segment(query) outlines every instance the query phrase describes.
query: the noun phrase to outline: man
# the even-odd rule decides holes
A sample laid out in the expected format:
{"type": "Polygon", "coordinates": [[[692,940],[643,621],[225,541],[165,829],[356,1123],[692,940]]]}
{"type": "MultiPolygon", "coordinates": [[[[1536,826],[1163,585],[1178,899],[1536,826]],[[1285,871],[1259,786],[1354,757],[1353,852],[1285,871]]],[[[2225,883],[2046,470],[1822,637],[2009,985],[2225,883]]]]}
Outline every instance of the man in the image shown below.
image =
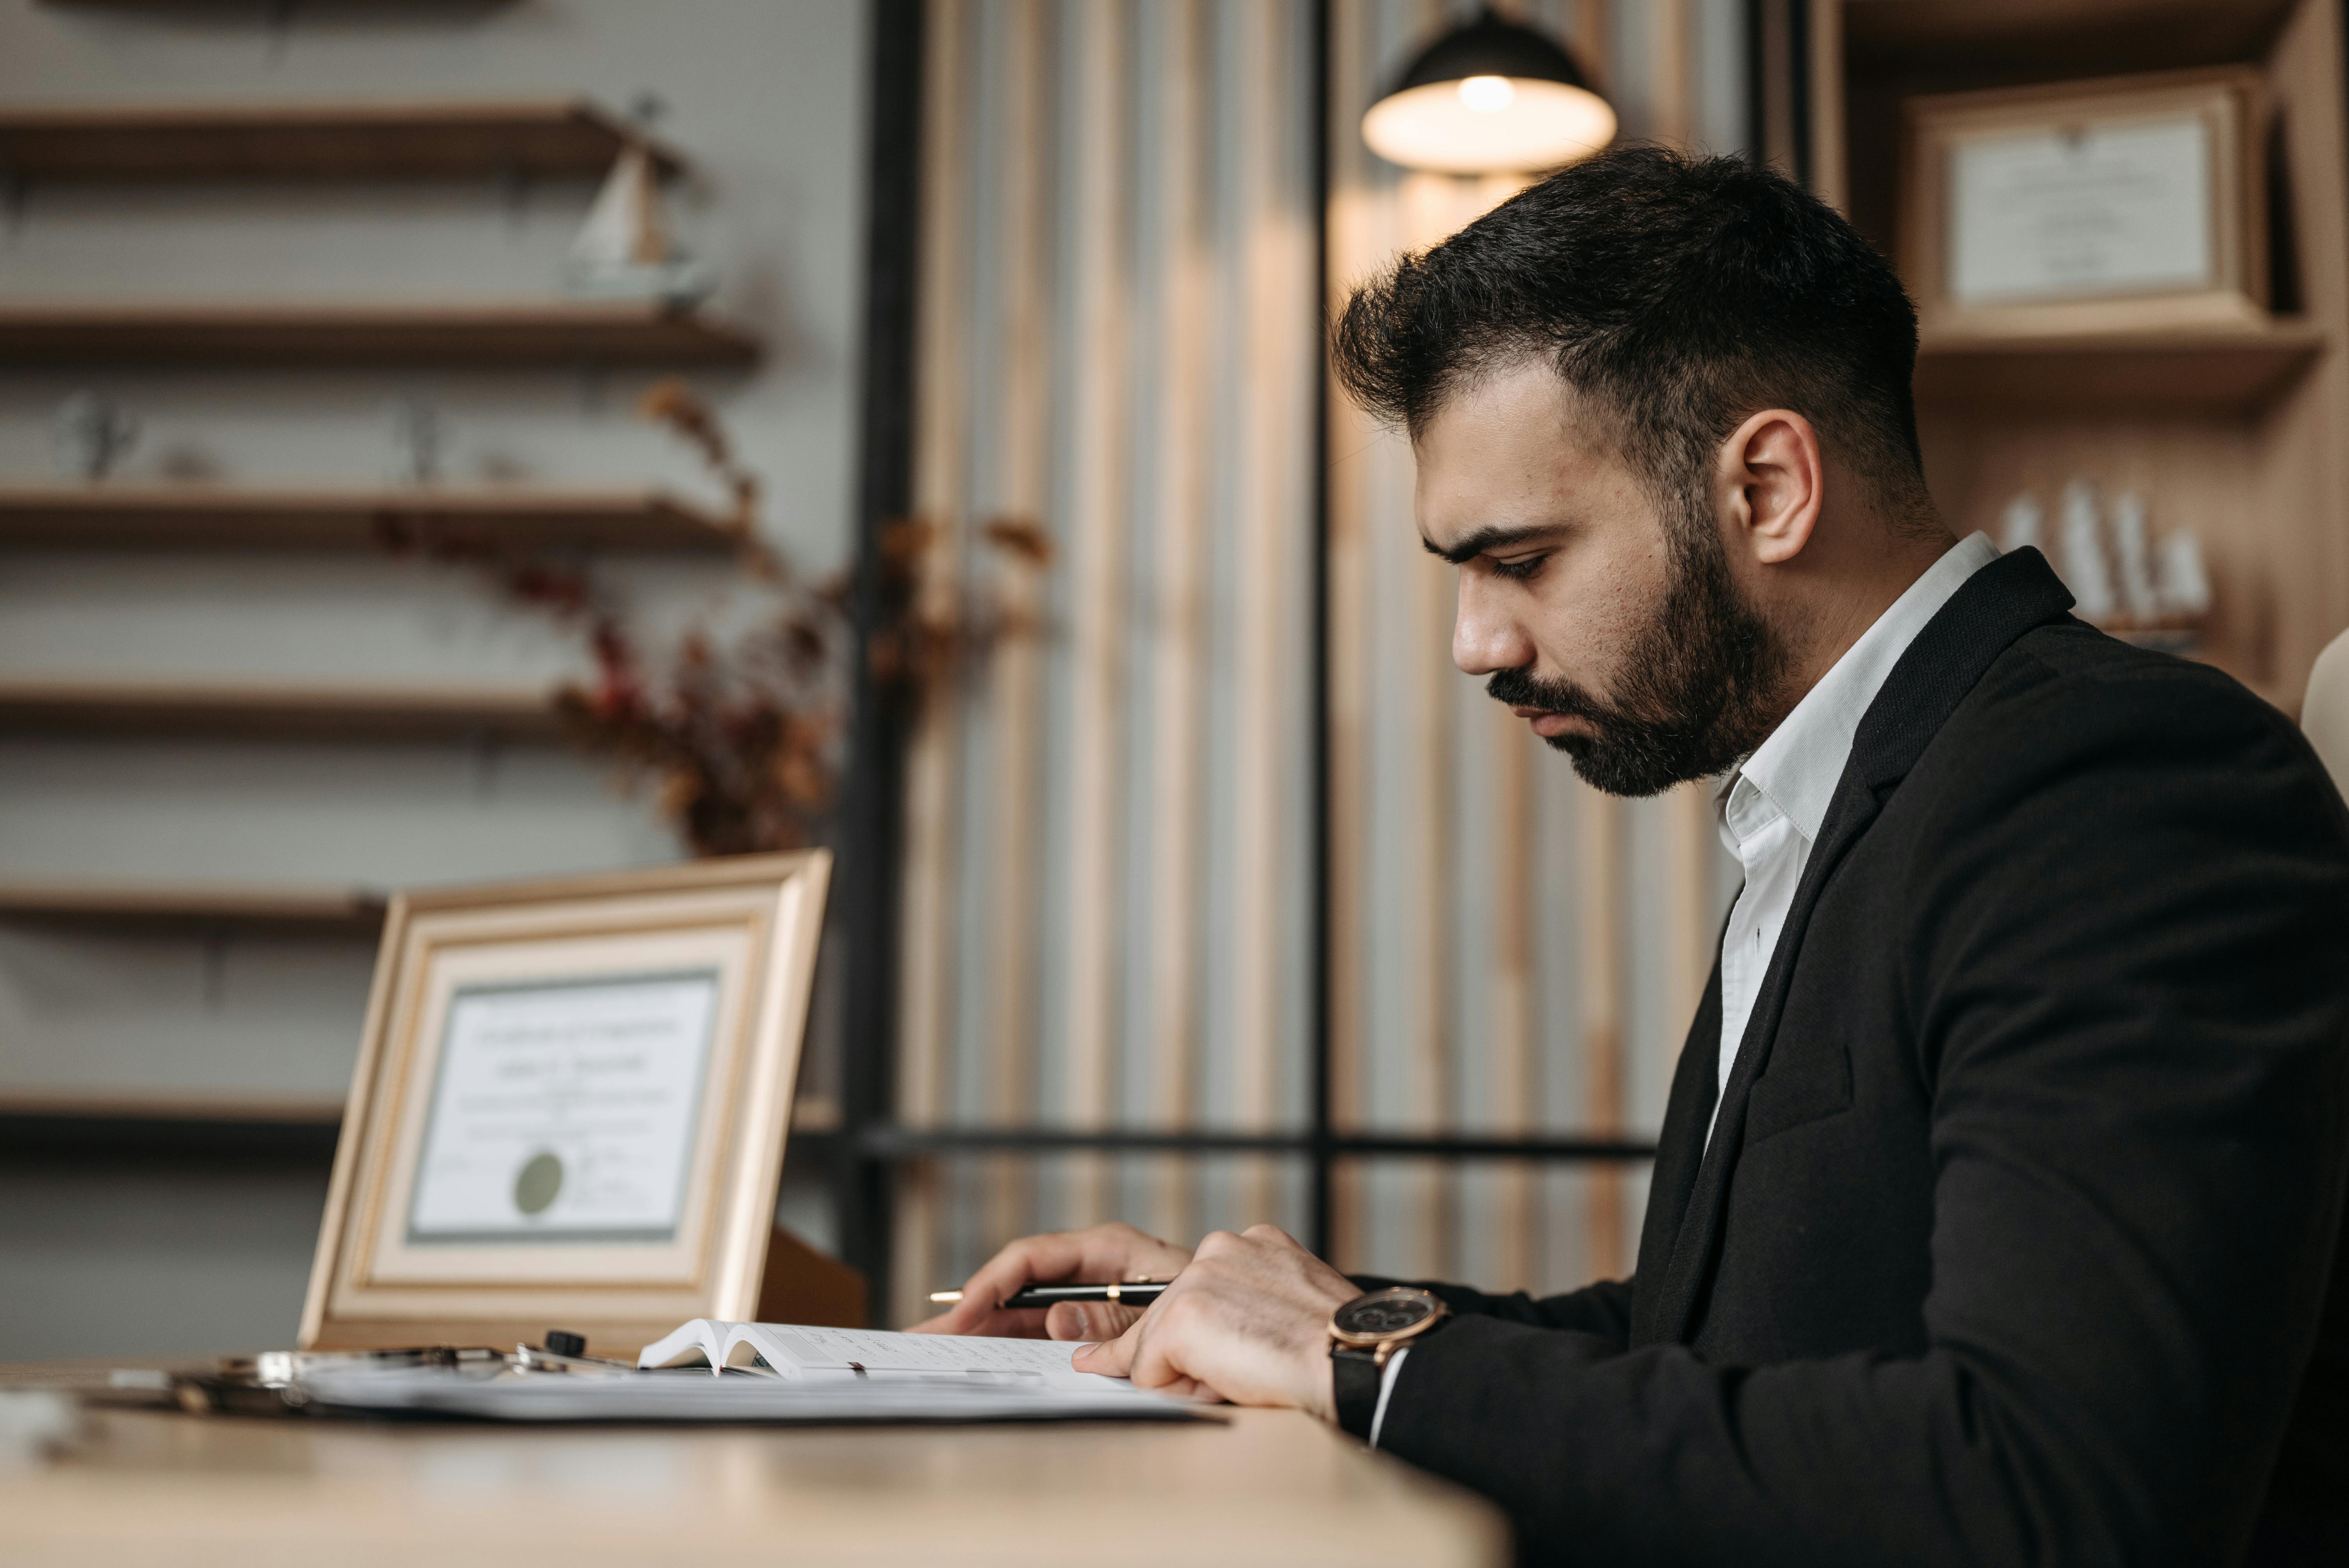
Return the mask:
{"type": "Polygon", "coordinates": [[[1720,823],[1746,875],[1671,1087],[1635,1275],[1543,1302],[1444,1286],[1349,1306],[1363,1289],[1268,1227],[1206,1238],[1194,1256],[1120,1226],[1016,1243],[971,1279],[964,1305],[926,1327],[1092,1339],[1077,1367],[1319,1414],[1504,1506],[1528,1560],[1757,1564],[2282,1561],[2341,1539],[2349,1326],[2325,1298],[2349,1161],[2349,815],[2292,725],[2214,670],[2129,647],[2085,626],[2041,556],[1951,538],[1926,494],[1913,424],[1914,314],[1889,269],[1839,217],[1777,176],[1744,164],[1629,148],[1557,175],[1355,293],[1333,335],[1337,369],[1356,398],[1411,433],[1424,543],[1460,569],[1454,655],[1599,788],[1634,796],[1721,774],[1720,823]],[[1154,1306],[990,1310],[1025,1280],[1109,1280],[1176,1273],[1154,1306]]]}

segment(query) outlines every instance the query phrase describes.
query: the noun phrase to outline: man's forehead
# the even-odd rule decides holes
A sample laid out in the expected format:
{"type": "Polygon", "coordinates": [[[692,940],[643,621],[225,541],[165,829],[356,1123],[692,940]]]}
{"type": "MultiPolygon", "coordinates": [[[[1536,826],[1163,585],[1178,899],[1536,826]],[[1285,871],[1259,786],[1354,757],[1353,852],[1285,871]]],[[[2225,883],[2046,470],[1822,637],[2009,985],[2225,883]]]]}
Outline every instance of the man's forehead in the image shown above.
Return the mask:
{"type": "Polygon", "coordinates": [[[1413,442],[1417,463],[1415,510],[1423,539],[1436,552],[1455,560],[1475,535],[1557,523],[1594,485],[1609,485],[1619,466],[1609,444],[1596,438],[1586,401],[1545,362],[1529,359],[1459,387],[1424,423],[1413,442]]]}

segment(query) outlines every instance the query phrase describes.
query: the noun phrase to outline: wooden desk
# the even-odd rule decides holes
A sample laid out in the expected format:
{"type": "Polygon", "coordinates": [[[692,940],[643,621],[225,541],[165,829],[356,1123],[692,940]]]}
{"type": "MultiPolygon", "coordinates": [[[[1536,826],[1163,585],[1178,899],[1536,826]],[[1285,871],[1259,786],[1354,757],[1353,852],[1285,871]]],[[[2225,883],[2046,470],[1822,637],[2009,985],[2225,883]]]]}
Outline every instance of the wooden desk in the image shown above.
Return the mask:
{"type": "MultiPolygon", "coordinates": [[[[839,1429],[508,1427],[184,1416],[175,1411],[90,1409],[84,1440],[42,1467],[0,1473],[0,1560],[16,1568],[300,1564],[304,1568],[517,1568],[523,1564],[1162,1564],[1197,1568],[1381,1562],[1420,1568],[1498,1568],[1507,1558],[1506,1528],[1488,1506],[1402,1465],[1368,1453],[1296,1412],[1236,1411],[1229,1425],[839,1429]]],[[[109,1366],[192,1366],[149,1360],[0,1364],[0,1384],[101,1387],[109,1366]]]]}

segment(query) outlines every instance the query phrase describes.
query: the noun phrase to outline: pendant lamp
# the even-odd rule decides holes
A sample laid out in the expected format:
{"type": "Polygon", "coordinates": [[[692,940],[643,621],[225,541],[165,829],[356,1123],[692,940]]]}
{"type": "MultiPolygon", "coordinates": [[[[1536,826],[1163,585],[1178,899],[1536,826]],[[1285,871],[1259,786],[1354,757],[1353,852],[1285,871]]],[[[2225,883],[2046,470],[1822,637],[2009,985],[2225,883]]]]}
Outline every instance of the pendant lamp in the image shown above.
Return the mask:
{"type": "Polygon", "coordinates": [[[1613,139],[1619,121],[1610,105],[1591,88],[1573,58],[1560,45],[1536,29],[1506,19],[1488,9],[1440,36],[1405,68],[1392,88],[1365,114],[1361,130],[1370,149],[1390,161],[1414,170],[1459,175],[1537,171],[1568,165],[1601,150],[1613,139]]]}

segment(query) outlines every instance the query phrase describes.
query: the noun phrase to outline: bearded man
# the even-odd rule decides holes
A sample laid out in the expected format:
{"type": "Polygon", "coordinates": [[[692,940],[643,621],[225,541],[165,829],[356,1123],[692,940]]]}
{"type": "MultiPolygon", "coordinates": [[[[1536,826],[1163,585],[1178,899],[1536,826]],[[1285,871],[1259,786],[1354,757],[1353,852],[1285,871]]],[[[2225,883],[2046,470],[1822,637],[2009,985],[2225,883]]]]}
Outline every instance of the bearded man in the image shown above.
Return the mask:
{"type": "Polygon", "coordinates": [[[1423,542],[1459,570],[1454,657],[1599,789],[1636,796],[1715,776],[1720,829],[1745,873],[1671,1087],[1634,1276],[1546,1300],[1347,1278],[1270,1227],[1208,1236],[1192,1254],[1118,1226],[1014,1243],[930,1329],[1087,1339],[1078,1367],[1311,1412],[1502,1504],[1526,1561],[1835,1564],[2292,1561],[2344,1544],[2349,1326],[2331,1279],[2349,1160],[2349,813],[2293,727],[2220,672],[2116,642],[2066,614],[2073,602],[2040,554],[1951,536],[1927,494],[1913,418],[1914,313],[1890,269],[1838,215],[1767,170],[1634,147],[1556,175],[1354,293],[1332,337],[1337,371],[1355,398],[1410,433],[1423,542]],[[1174,1275],[1153,1306],[997,1310],[1022,1283],[1174,1275]]]}

